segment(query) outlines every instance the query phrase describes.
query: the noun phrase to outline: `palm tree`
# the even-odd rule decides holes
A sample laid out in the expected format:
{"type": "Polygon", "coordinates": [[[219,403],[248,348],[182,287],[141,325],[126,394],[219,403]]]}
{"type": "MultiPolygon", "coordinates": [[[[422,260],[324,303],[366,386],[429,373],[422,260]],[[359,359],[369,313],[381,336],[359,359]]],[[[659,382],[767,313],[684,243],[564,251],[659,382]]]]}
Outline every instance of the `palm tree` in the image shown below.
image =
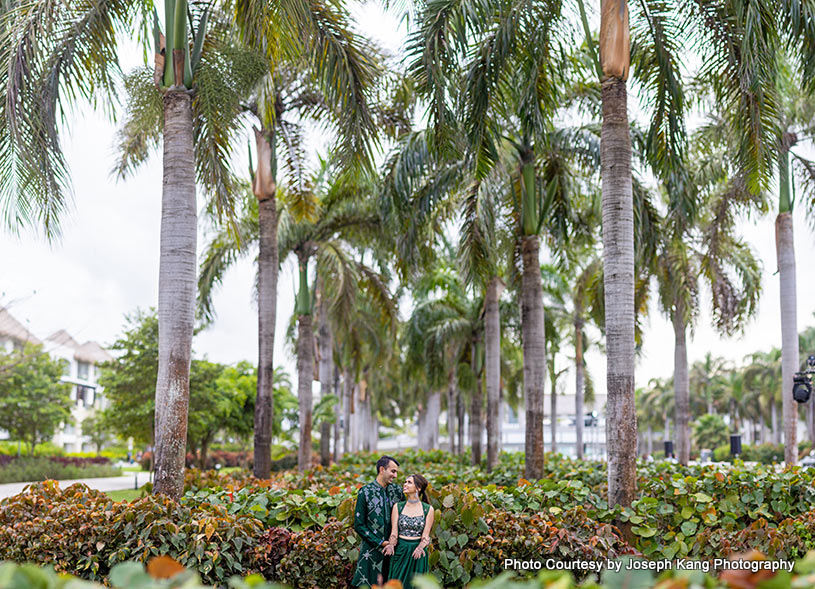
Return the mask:
{"type": "Polygon", "coordinates": [[[664,379],[654,378],[649,381],[647,389],[643,399],[644,405],[643,410],[650,418],[657,419],[661,419],[663,427],[662,429],[664,441],[670,441],[670,416],[675,414],[675,398],[672,379],[664,379]]]}
{"type": "MultiPolygon", "coordinates": [[[[218,211],[229,211],[228,193],[230,121],[216,117],[208,121],[195,116],[196,104],[223,98],[225,72],[233,73],[227,62],[214,61],[205,76],[207,3],[172,0],[165,2],[165,37],[159,33],[153,1],[128,2],[108,0],[104,2],[34,3],[16,6],[3,13],[2,38],[4,68],[3,91],[10,100],[5,103],[0,126],[3,215],[9,225],[41,223],[49,237],[57,234],[59,213],[65,208],[68,174],[58,141],[59,114],[75,99],[88,99],[93,104],[111,104],[117,67],[118,30],[148,30],[153,23],[156,59],[153,79],[163,90],[165,174],[162,221],[159,311],[163,334],[157,394],[163,413],[157,420],[159,471],[155,491],[173,494],[181,493],[187,390],[194,304],[196,215],[195,180],[196,124],[216,143],[206,147],[211,167],[199,166],[197,172],[207,186],[216,186],[218,211]],[[191,44],[187,21],[196,30],[191,44]],[[164,460],[165,448],[175,448],[164,460]]],[[[263,50],[273,62],[281,46],[289,53],[308,56],[332,105],[341,105],[340,128],[371,129],[368,111],[345,97],[363,98],[370,70],[364,56],[354,64],[345,13],[335,7],[294,4],[268,5],[264,2],[238,2],[234,11],[252,47],[263,50]]],[[[264,362],[261,381],[269,385],[265,401],[257,404],[258,411],[271,415],[271,378],[264,362]]],[[[343,151],[349,160],[359,161],[367,152],[364,142],[356,142],[343,151]]],[[[263,420],[270,432],[271,418],[263,420]]],[[[229,108],[219,112],[230,116],[229,108]]]]}
{"type": "Polygon", "coordinates": [[[754,202],[754,196],[740,188],[743,183],[730,180],[719,153],[709,155],[701,154],[694,168],[685,167],[681,183],[667,182],[668,209],[656,271],[659,284],[659,301],[664,312],[672,320],[675,336],[674,383],[676,398],[677,458],[681,464],[687,464],[690,452],[690,405],[686,334],[688,327],[692,329],[699,310],[700,281],[705,280],[712,294],[712,303],[715,327],[722,333],[729,335],[743,328],[746,321],[755,311],[760,293],[760,266],[748,245],[735,235],[735,217],[737,212],[754,202]]]}
{"type": "Polygon", "coordinates": [[[406,342],[408,353],[407,365],[421,368],[427,375],[427,384],[431,389],[440,388],[446,374],[448,389],[448,434],[452,437],[453,397],[470,388],[470,438],[473,464],[480,464],[482,453],[482,408],[483,404],[482,379],[484,368],[484,298],[472,296],[459,277],[456,266],[456,260],[459,255],[451,245],[442,239],[434,266],[429,267],[419,278],[412,289],[417,302],[409,321],[406,342]],[[461,364],[468,365],[472,386],[460,388],[459,373],[461,364]]]}
{"type": "Polygon", "coordinates": [[[369,176],[356,177],[339,174],[326,163],[315,183],[319,195],[315,202],[317,210],[312,220],[297,221],[288,214],[282,219],[279,240],[281,260],[292,254],[297,258],[299,282],[295,306],[298,330],[297,335],[298,395],[300,403],[300,442],[298,454],[298,469],[302,471],[311,467],[311,426],[312,398],[311,385],[314,373],[312,307],[309,282],[309,263],[313,257],[317,262],[316,275],[320,277],[324,288],[331,284],[334,292],[333,313],[350,314],[350,308],[356,300],[357,289],[363,288],[392,311],[392,304],[387,289],[375,271],[353,257],[347,244],[354,243],[363,247],[377,238],[380,222],[372,198],[374,188],[369,176]]]}
{"type": "Polygon", "coordinates": [[[721,400],[718,392],[722,390],[719,384],[720,379],[726,370],[726,362],[723,358],[714,356],[711,352],[707,352],[703,360],[694,362],[689,371],[689,385],[694,394],[692,400],[691,409],[694,414],[703,412],[710,414],[714,413],[717,405],[721,400]],[[693,404],[694,401],[703,405],[702,411],[697,411],[693,404]]]}
{"type": "Polygon", "coordinates": [[[766,410],[764,417],[769,420],[773,443],[781,443],[781,429],[778,422],[778,405],[782,402],[782,353],[780,349],[774,348],[767,352],[756,352],[746,357],[747,364],[745,371],[745,386],[749,389],[760,391],[760,397],[765,404],[766,410]]]}
{"type": "MultiPolygon", "coordinates": [[[[33,3],[15,6],[3,14],[2,36],[4,67],[10,76],[2,78],[8,100],[3,111],[3,149],[4,201],[12,205],[6,218],[14,223],[36,220],[53,236],[69,185],[68,173],[58,142],[58,116],[75,100],[87,99],[93,104],[107,103],[112,96],[118,67],[116,30],[152,30],[156,56],[153,72],[142,70],[141,81],[153,80],[155,87],[148,99],[163,126],[155,126],[142,135],[144,151],[162,134],[164,141],[161,241],[159,272],[159,366],[156,393],[156,492],[179,496],[182,489],[189,386],[190,355],[194,315],[197,210],[195,192],[196,170],[207,189],[217,181],[228,187],[229,168],[223,163],[213,171],[201,164],[206,158],[196,158],[196,147],[207,145],[229,160],[228,132],[205,99],[220,81],[218,107],[231,104],[236,85],[224,84],[217,57],[226,40],[217,26],[208,34],[209,9],[186,0],[171,0],[165,3],[163,36],[152,2],[119,2],[33,3]],[[212,41],[204,45],[205,35],[212,41]]],[[[229,190],[214,190],[217,205],[228,208],[229,190]]]]}
{"type": "MultiPolygon", "coordinates": [[[[271,395],[278,275],[279,271],[277,187],[281,180],[278,176],[279,161],[286,173],[290,195],[297,196],[295,210],[299,218],[309,215],[314,206],[305,172],[302,122],[308,120],[331,124],[337,138],[337,152],[346,166],[367,165],[375,124],[370,99],[373,85],[379,73],[377,53],[349,30],[346,12],[336,8],[315,10],[300,30],[289,28],[290,22],[278,27],[255,27],[256,18],[282,18],[290,7],[279,6],[277,14],[261,14],[259,6],[245,2],[245,13],[237,13],[246,43],[261,51],[269,51],[270,66],[265,77],[245,97],[244,110],[251,113],[259,126],[254,128],[257,157],[257,173],[252,172],[252,190],[257,200],[259,230],[256,239],[258,246],[258,321],[260,374],[255,418],[254,473],[258,478],[268,478],[270,470],[270,425],[273,421],[271,395]],[[295,50],[278,54],[269,49],[270,42],[273,46],[293,44],[295,50]],[[319,60],[310,52],[315,50],[322,51],[319,60]]],[[[203,272],[199,284],[199,308],[207,321],[214,317],[210,296],[214,284],[220,282],[227,263],[209,267],[222,271],[216,274],[203,272]]],[[[245,253],[248,249],[242,246],[239,253],[245,253]]]]}

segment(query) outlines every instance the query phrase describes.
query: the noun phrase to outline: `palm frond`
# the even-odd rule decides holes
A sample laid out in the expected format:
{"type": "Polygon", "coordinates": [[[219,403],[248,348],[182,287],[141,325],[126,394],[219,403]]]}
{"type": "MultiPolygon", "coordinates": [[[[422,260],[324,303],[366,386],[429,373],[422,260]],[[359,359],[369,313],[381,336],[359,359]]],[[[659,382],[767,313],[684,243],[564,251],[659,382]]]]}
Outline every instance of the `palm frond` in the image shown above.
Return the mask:
{"type": "Polygon", "coordinates": [[[685,32],[675,16],[673,6],[663,0],[637,0],[632,7],[640,17],[633,19],[631,52],[634,77],[641,80],[650,104],[652,115],[646,143],[647,152],[653,168],[666,176],[681,169],[686,139],[684,116],[685,102],[679,56],[685,32]]]}
{"type": "Polygon", "coordinates": [[[0,122],[5,129],[0,135],[0,171],[2,175],[0,202],[3,206],[3,217],[6,222],[42,228],[48,238],[58,235],[60,216],[67,206],[71,190],[68,169],[61,150],[59,128],[67,111],[82,100],[111,114],[119,68],[115,34],[132,26],[138,4],[121,0],[79,0],[75,2],[31,2],[16,5],[0,15],[0,69],[6,73],[0,80],[5,100],[0,122]]]}
{"type": "Polygon", "coordinates": [[[220,218],[232,218],[234,214],[234,200],[238,190],[236,184],[236,176],[230,165],[233,147],[244,128],[242,118],[243,109],[242,101],[267,73],[267,64],[260,54],[235,46],[205,46],[194,79],[196,90],[193,100],[193,126],[197,177],[202,185],[211,194],[210,206],[220,218]]]}
{"type": "Polygon", "coordinates": [[[126,92],[126,112],[124,124],[117,133],[117,145],[115,149],[117,160],[112,171],[119,179],[125,179],[147,160],[152,151],[157,148],[161,140],[163,128],[163,105],[161,95],[152,82],[152,71],[145,68],[134,70],[125,77],[124,84],[126,92]]]}
{"type": "Polygon", "coordinates": [[[234,226],[220,224],[219,229],[208,241],[203,249],[202,258],[199,269],[197,303],[197,316],[204,325],[211,323],[216,317],[212,299],[215,289],[222,283],[225,273],[238,259],[247,255],[258,241],[259,235],[257,200],[247,186],[243,185],[244,207],[241,215],[234,226]]]}

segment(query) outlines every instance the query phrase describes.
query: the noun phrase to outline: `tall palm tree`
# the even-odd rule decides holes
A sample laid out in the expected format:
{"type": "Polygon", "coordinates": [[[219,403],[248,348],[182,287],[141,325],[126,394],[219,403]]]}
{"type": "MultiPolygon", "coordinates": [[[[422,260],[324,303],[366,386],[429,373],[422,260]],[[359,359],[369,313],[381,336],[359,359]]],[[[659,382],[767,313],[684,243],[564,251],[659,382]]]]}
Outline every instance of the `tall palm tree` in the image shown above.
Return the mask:
{"type": "Polygon", "coordinates": [[[727,364],[724,358],[718,357],[708,352],[702,360],[694,362],[689,371],[689,386],[694,392],[694,401],[703,405],[700,412],[692,404],[691,409],[692,413],[700,413],[704,412],[711,414],[715,412],[716,408],[721,401],[719,393],[721,389],[719,382],[726,369],[727,364]]]}
{"type": "MultiPolygon", "coordinates": [[[[1,34],[5,75],[2,82],[6,100],[0,123],[3,215],[9,225],[41,223],[49,237],[58,231],[58,216],[65,207],[69,180],[58,137],[59,114],[76,99],[88,99],[93,104],[111,104],[118,65],[117,30],[146,31],[157,22],[152,1],[84,0],[72,2],[16,4],[2,15],[1,34]]],[[[195,139],[200,138],[192,126],[202,121],[193,115],[197,98],[190,90],[200,90],[214,82],[208,99],[219,98],[218,82],[225,78],[224,62],[213,62],[208,77],[195,61],[209,49],[204,40],[208,3],[183,0],[166,0],[164,19],[166,37],[154,26],[156,84],[164,89],[164,141],[165,163],[159,310],[164,333],[162,359],[157,389],[160,411],[168,412],[156,421],[169,436],[160,435],[161,447],[174,447],[155,485],[157,492],[179,494],[183,477],[183,444],[189,363],[195,275],[195,139]],[[194,27],[197,32],[191,40],[188,30],[194,27]]],[[[272,60],[284,52],[308,56],[332,104],[341,106],[341,128],[370,129],[369,113],[344,98],[364,96],[365,68],[353,68],[344,11],[334,7],[297,3],[238,2],[233,8],[251,46],[264,51],[272,60]]],[[[202,179],[225,189],[230,180],[221,173],[228,169],[230,129],[204,122],[202,128],[220,141],[211,152],[212,169],[198,168],[199,177],[213,171],[216,177],[202,179]]],[[[343,151],[349,160],[361,160],[368,149],[359,141],[343,151]]],[[[271,380],[260,378],[270,386],[266,401],[258,404],[258,410],[271,415],[271,380]]],[[[229,203],[219,199],[218,210],[229,211],[229,203]]],[[[266,430],[271,427],[271,419],[265,419],[266,430]]],[[[165,452],[157,448],[157,458],[165,452]]]]}
{"type": "MultiPolygon", "coordinates": [[[[161,238],[159,272],[159,367],[156,392],[156,492],[179,496],[182,490],[189,384],[189,370],[194,311],[197,212],[195,190],[196,170],[207,189],[229,185],[229,168],[222,162],[210,170],[195,153],[205,143],[228,162],[230,133],[206,99],[219,83],[218,106],[230,106],[237,85],[224,82],[217,51],[225,39],[217,25],[208,33],[209,6],[185,0],[169,0],[164,7],[164,35],[152,1],[70,2],[16,4],[3,14],[2,35],[5,95],[10,99],[4,104],[2,128],[4,181],[2,200],[10,205],[6,217],[11,222],[39,221],[48,235],[54,235],[69,185],[68,172],[59,145],[58,122],[71,103],[85,98],[93,104],[111,104],[118,65],[117,30],[153,31],[155,59],[151,72],[143,69],[140,82],[155,82],[149,100],[163,125],[151,128],[141,138],[150,146],[161,134],[164,141],[161,238]]],[[[230,193],[227,189],[213,190],[217,206],[228,211],[230,193]]]]}
{"type": "Polygon", "coordinates": [[[659,303],[673,323],[675,339],[674,380],[676,399],[677,457],[681,464],[688,464],[690,449],[690,402],[686,334],[688,327],[692,329],[699,310],[700,282],[705,280],[711,292],[715,327],[723,334],[729,335],[742,329],[747,319],[755,312],[761,289],[760,279],[761,269],[749,246],[735,234],[735,220],[738,212],[753,204],[755,197],[744,189],[742,181],[730,179],[720,153],[707,154],[697,154],[694,167],[689,164],[682,173],[682,183],[666,182],[668,208],[656,270],[659,286],[659,303]]]}
{"type": "MultiPolygon", "coordinates": [[[[454,382],[455,388],[449,392],[460,394],[466,389],[470,389],[470,438],[473,464],[480,464],[482,454],[482,413],[483,397],[481,380],[484,368],[484,300],[481,296],[473,297],[459,277],[456,266],[457,252],[450,244],[442,240],[435,263],[420,276],[413,289],[417,302],[408,324],[407,340],[410,364],[428,368],[428,386],[440,388],[445,375],[454,382]],[[467,365],[473,378],[470,387],[459,387],[459,367],[463,364],[467,365]]],[[[451,431],[452,399],[448,395],[448,435],[453,435],[451,431]]]]}
{"type": "Polygon", "coordinates": [[[769,420],[773,443],[781,443],[781,434],[783,427],[779,427],[778,414],[779,403],[783,403],[782,398],[783,394],[782,383],[782,353],[780,349],[774,348],[767,352],[756,352],[746,357],[747,364],[745,368],[745,386],[749,389],[760,391],[760,397],[765,405],[764,418],[769,420]]]}
{"type": "MultiPolygon", "coordinates": [[[[254,130],[257,158],[257,173],[253,172],[252,190],[258,202],[258,324],[260,374],[255,418],[254,475],[266,479],[270,471],[270,425],[272,421],[271,384],[277,304],[277,286],[279,269],[277,188],[281,180],[278,174],[279,167],[285,171],[290,194],[297,197],[295,211],[299,217],[308,216],[313,208],[305,169],[303,145],[303,122],[309,120],[331,125],[336,137],[336,150],[346,166],[367,165],[375,124],[371,93],[379,72],[377,52],[351,31],[347,15],[342,9],[324,7],[314,10],[302,28],[293,30],[288,19],[279,27],[256,26],[257,18],[288,18],[286,11],[294,8],[281,6],[269,13],[257,13],[262,7],[244,2],[246,13],[237,12],[244,40],[251,46],[266,53],[270,64],[266,75],[244,98],[244,110],[252,114],[257,124],[254,130]],[[287,51],[279,53],[268,47],[287,46],[287,51]],[[322,51],[318,59],[311,51],[322,51]]],[[[199,307],[207,321],[213,318],[210,296],[211,288],[222,279],[222,274],[201,274],[199,307]]]]}

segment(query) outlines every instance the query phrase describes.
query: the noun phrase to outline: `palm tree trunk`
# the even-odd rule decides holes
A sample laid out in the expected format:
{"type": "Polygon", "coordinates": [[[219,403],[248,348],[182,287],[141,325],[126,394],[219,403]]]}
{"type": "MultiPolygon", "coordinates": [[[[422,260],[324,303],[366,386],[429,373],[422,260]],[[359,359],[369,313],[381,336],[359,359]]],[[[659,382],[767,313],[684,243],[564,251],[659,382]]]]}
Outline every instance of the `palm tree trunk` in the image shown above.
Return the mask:
{"type": "Polygon", "coordinates": [[[333,459],[335,462],[339,460],[341,456],[340,445],[340,415],[343,414],[344,408],[344,399],[340,391],[340,374],[338,366],[334,364],[333,393],[337,396],[338,400],[335,406],[335,412],[336,418],[333,429],[334,438],[333,447],[333,459]]]}
{"type": "Polygon", "coordinates": [[[348,454],[351,450],[351,431],[350,427],[352,404],[352,385],[350,372],[346,367],[343,372],[343,454],[348,454]]]}
{"type": "Polygon", "coordinates": [[[553,358],[549,374],[551,386],[550,395],[550,421],[551,443],[550,452],[555,455],[558,452],[557,445],[557,398],[556,396],[557,374],[554,363],[554,358],[553,358]]]}
{"type": "Polygon", "coordinates": [[[607,410],[606,433],[608,460],[608,482],[609,504],[630,506],[636,491],[636,448],[637,430],[634,397],[634,226],[631,168],[631,141],[627,114],[628,34],[628,12],[625,0],[602,0],[601,25],[601,59],[605,78],[602,83],[602,106],[601,155],[604,286],[607,344],[607,410]]]}
{"type": "Polygon", "coordinates": [[[370,395],[366,394],[365,399],[361,401],[361,414],[362,418],[360,432],[363,452],[371,452],[371,438],[370,434],[373,424],[371,412],[371,408],[370,395]]]}
{"type": "Polygon", "coordinates": [[[525,447],[525,478],[529,480],[537,480],[543,477],[544,463],[544,435],[543,430],[544,408],[544,384],[546,376],[546,367],[543,299],[539,255],[539,238],[536,234],[522,237],[521,245],[522,263],[521,298],[521,317],[523,357],[523,378],[524,398],[526,410],[525,447]]]}
{"type": "Polygon", "coordinates": [[[279,267],[276,186],[272,171],[272,138],[254,128],[258,158],[258,167],[253,186],[253,191],[258,200],[259,244],[258,267],[258,334],[259,350],[257,391],[254,420],[254,456],[253,475],[260,479],[269,478],[271,469],[271,443],[274,414],[273,396],[274,386],[274,343],[276,319],[277,288],[279,267]]]}
{"type": "Polygon", "coordinates": [[[499,408],[500,370],[500,327],[499,300],[502,284],[498,277],[493,277],[487,285],[485,303],[485,372],[487,399],[487,472],[491,471],[497,463],[498,457],[498,442],[500,437],[499,408]]]}
{"type": "Polygon", "coordinates": [[[690,415],[689,400],[689,383],[686,338],[686,328],[683,316],[683,311],[681,303],[677,303],[677,307],[673,314],[673,324],[675,335],[674,373],[675,415],[677,435],[677,459],[680,464],[687,465],[689,460],[690,444],[689,419],[690,415]]]}
{"type": "Polygon", "coordinates": [[[479,368],[480,361],[479,352],[480,343],[476,340],[472,347],[472,367],[476,375],[474,391],[472,391],[470,413],[470,430],[471,460],[473,465],[479,465],[481,461],[482,451],[481,443],[482,437],[482,406],[483,402],[482,381],[479,368]]]}
{"type": "Polygon", "coordinates": [[[464,426],[465,418],[465,408],[463,399],[460,390],[457,390],[456,402],[457,414],[457,420],[458,428],[457,432],[458,436],[458,442],[457,446],[459,455],[463,454],[464,450],[464,440],[465,430],[464,426]]]}
{"type": "Polygon", "coordinates": [[[159,353],[155,400],[155,475],[154,492],[177,498],[181,496],[183,490],[189,397],[189,382],[196,288],[197,213],[195,187],[195,170],[191,97],[184,91],[167,91],[164,97],[164,135],[162,212],[161,223],[159,281],[159,353]]]}
{"type": "MultiPolygon", "coordinates": [[[[318,284],[319,310],[318,347],[320,355],[319,362],[319,375],[321,396],[325,397],[331,394],[332,388],[333,358],[332,359],[333,345],[331,328],[328,318],[328,306],[325,300],[326,296],[324,286],[320,280],[318,284]]],[[[330,451],[331,423],[323,420],[320,427],[320,448],[321,464],[327,467],[330,463],[330,451]]]]}
{"type": "Polygon", "coordinates": [[[450,369],[448,373],[447,404],[447,424],[449,443],[449,450],[451,454],[456,454],[456,433],[455,428],[456,414],[457,382],[457,371],[454,364],[450,369]]]}
{"type": "Polygon", "coordinates": [[[427,411],[426,402],[420,402],[417,407],[416,425],[417,439],[417,447],[421,450],[425,451],[429,449],[427,442],[427,411]]]}
{"type": "Polygon", "coordinates": [[[583,348],[583,333],[582,335],[583,322],[578,311],[576,310],[574,323],[575,331],[575,378],[576,382],[575,403],[575,408],[576,420],[575,424],[576,446],[576,455],[578,459],[583,459],[584,455],[583,448],[584,418],[584,383],[583,348]]]}
{"type": "Polygon", "coordinates": [[[434,390],[431,394],[428,400],[428,423],[429,449],[437,449],[439,446],[439,420],[441,409],[441,394],[438,390],[434,390]]]}
{"type": "Polygon", "coordinates": [[[782,394],[785,454],[785,463],[789,466],[797,464],[797,433],[798,407],[791,394],[794,374],[798,369],[798,340],[796,306],[796,270],[794,249],[792,216],[791,212],[784,212],[779,214],[776,220],[776,240],[778,267],[780,279],[780,293],[782,348],[782,394]]]}
{"type": "Polygon", "coordinates": [[[302,472],[311,468],[312,414],[312,383],[314,375],[313,338],[312,316],[308,314],[299,315],[298,323],[297,360],[298,379],[299,425],[300,432],[298,454],[298,470],[302,472]]]}

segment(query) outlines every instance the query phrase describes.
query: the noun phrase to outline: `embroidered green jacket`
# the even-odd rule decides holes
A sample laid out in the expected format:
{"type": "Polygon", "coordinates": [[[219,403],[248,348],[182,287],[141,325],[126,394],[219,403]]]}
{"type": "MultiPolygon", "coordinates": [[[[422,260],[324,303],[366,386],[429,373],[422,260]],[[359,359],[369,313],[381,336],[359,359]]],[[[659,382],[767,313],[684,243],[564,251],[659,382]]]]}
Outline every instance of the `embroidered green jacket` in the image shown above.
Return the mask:
{"type": "Polygon", "coordinates": [[[392,483],[385,488],[380,485],[376,480],[359,489],[354,515],[354,528],[362,539],[356,570],[351,585],[355,587],[377,584],[383,573],[383,566],[384,554],[380,544],[389,538],[391,526],[391,512],[394,504],[405,500],[404,493],[399,485],[392,483]]]}

